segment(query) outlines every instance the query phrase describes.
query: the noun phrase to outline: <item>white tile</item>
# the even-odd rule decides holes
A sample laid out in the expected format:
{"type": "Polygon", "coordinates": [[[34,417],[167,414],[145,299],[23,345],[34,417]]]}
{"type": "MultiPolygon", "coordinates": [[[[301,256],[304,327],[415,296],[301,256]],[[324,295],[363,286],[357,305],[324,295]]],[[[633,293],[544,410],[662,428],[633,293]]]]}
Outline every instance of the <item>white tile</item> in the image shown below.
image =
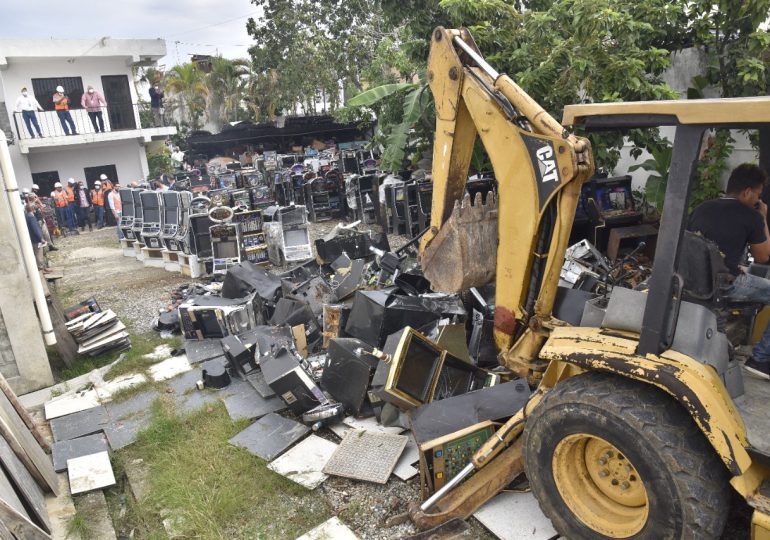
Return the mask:
{"type": "Polygon", "coordinates": [[[293,448],[269,464],[268,468],[311,490],[319,486],[328,477],[322,470],[337,448],[336,444],[312,434],[293,448]]]}
{"type": "Polygon", "coordinates": [[[95,407],[99,405],[99,401],[98,396],[95,390],[91,390],[69,393],[55,398],[45,404],[45,414],[47,420],[70,414],[95,407]]]}
{"type": "Polygon", "coordinates": [[[358,419],[348,415],[343,421],[344,424],[355,429],[390,434],[399,434],[406,430],[398,426],[386,427],[380,424],[375,417],[371,417],[363,419],[358,419]]]}
{"type": "Polygon", "coordinates": [[[95,387],[98,397],[103,401],[109,401],[116,392],[130,388],[146,382],[147,378],[142,374],[127,374],[116,378],[99,386],[95,387]]]}
{"type": "Polygon", "coordinates": [[[413,477],[419,473],[419,469],[412,465],[419,461],[419,450],[411,433],[409,433],[407,444],[399,459],[393,472],[394,475],[405,481],[413,477]]]}
{"type": "Polygon", "coordinates": [[[170,358],[150,367],[149,370],[151,377],[156,381],[163,381],[174,377],[177,375],[190,371],[191,367],[185,355],[182,355],[170,358]]]}
{"type": "Polygon", "coordinates": [[[355,535],[351,529],[350,529],[336,517],[333,517],[295,540],[325,540],[329,539],[340,540],[359,540],[359,537],[355,535]]]}
{"type": "Polygon", "coordinates": [[[145,358],[157,360],[163,360],[167,359],[171,356],[172,348],[167,344],[163,344],[158,346],[150,353],[144,355],[145,358]]]}
{"type": "Polygon", "coordinates": [[[70,486],[70,490],[72,494],[77,494],[114,485],[116,482],[107,451],[97,453],[67,460],[67,464],[70,486]]]}
{"type": "Polygon", "coordinates": [[[502,492],[488,502],[473,514],[489,531],[502,540],[520,540],[524,539],[541,540],[547,540],[558,534],[549,519],[542,512],[532,492],[521,493],[517,492],[502,492]]]}
{"type": "Polygon", "coordinates": [[[328,426],[331,431],[340,438],[344,438],[347,432],[351,431],[355,428],[350,427],[340,421],[335,423],[328,426]]]}

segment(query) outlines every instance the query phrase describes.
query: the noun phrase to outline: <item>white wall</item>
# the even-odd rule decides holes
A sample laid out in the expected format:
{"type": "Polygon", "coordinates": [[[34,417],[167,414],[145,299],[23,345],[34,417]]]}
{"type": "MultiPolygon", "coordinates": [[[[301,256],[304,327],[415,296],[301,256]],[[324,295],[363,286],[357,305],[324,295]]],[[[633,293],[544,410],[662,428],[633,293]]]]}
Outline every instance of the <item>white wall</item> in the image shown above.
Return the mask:
{"type": "MultiPolygon", "coordinates": [[[[30,173],[36,173],[50,171],[58,171],[59,178],[63,181],[70,177],[80,180],[85,178],[84,168],[106,165],[115,165],[119,180],[124,186],[133,180],[141,181],[148,173],[147,161],[144,148],[137,139],[132,140],[97,143],[47,150],[37,149],[32,151],[28,156],[30,173]]],[[[17,174],[20,187],[30,187],[32,183],[31,176],[23,177],[17,174]]]]}
{"type": "MultiPolygon", "coordinates": [[[[667,83],[685,99],[687,90],[692,84],[693,77],[704,73],[707,65],[705,54],[701,50],[690,48],[671,55],[671,66],[663,75],[663,80],[667,83]]],[[[732,135],[735,140],[733,151],[728,160],[728,170],[723,174],[722,182],[724,188],[730,171],[736,166],[745,162],[753,162],[758,160],[757,152],[753,149],[747,137],[738,131],[732,131],[732,135]]],[[[629,173],[627,168],[653,157],[645,151],[636,161],[630,154],[633,145],[627,141],[621,152],[621,157],[614,171],[615,175],[632,174],[634,189],[644,187],[649,173],[642,170],[629,173]]],[[[664,127],[660,130],[662,136],[673,142],[675,130],[673,127],[664,127]]],[[[710,98],[719,98],[719,92],[714,88],[705,88],[703,97],[710,98]]]]}

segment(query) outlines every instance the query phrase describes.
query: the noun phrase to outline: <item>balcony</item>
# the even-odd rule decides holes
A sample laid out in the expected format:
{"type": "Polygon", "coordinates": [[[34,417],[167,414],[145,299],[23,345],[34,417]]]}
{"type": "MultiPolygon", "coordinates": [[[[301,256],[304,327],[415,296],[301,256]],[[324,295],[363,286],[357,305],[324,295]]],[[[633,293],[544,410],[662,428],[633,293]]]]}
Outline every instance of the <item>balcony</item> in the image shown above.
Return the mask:
{"type": "Polygon", "coordinates": [[[47,149],[101,142],[140,139],[146,143],[153,140],[176,134],[176,127],[167,125],[168,122],[161,118],[160,125],[156,125],[149,104],[111,103],[102,109],[102,117],[104,124],[104,132],[96,131],[86,110],[76,109],[69,111],[75,126],[77,135],[66,135],[56,111],[37,112],[36,117],[44,138],[39,138],[33,126],[34,138],[28,130],[21,112],[13,112],[13,127],[21,154],[26,154],[39,149],[47,149]]]}

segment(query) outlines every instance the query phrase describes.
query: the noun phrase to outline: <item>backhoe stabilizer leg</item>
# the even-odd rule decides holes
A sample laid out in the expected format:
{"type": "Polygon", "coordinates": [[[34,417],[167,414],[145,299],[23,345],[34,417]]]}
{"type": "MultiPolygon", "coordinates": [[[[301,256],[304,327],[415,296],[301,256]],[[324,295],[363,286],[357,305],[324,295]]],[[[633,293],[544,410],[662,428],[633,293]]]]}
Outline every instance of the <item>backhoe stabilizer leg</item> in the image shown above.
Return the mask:
{"type": "Polygon", "coordinates": [[[522,440],[518,439],[514,444],[504,450],[484,467],[476,472],[467,480],[448,493],[427,512],[420,511],[420,503],[415,502],[410,507],[409,512],[412,520],[418,529],[423,530],[434,527],[454,518],[466,519],[514,480],[524,470],[522,456],[522,440]]]}

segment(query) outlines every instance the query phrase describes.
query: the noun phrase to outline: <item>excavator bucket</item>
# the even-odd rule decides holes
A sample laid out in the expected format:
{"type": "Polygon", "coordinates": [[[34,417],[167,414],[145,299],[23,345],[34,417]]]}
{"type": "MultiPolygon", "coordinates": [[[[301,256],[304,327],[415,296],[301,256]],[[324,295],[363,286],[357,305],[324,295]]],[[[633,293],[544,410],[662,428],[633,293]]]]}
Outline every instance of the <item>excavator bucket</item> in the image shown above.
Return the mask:
{"type": "Polygon", "coordinates": [[[490,283],[495,277],[496,265],[498,217],[497,198],[493,192],[489,192],[484,201],[481,193],[477,193],[472,205],[470,197],[467,193],[461,201],[456,201],[451,215],[443,224],[436,235],[427,245],[422,253],[421,264],[424,275],[430,282],[435,291],[447,293],[455,293],[490,283]]]}

